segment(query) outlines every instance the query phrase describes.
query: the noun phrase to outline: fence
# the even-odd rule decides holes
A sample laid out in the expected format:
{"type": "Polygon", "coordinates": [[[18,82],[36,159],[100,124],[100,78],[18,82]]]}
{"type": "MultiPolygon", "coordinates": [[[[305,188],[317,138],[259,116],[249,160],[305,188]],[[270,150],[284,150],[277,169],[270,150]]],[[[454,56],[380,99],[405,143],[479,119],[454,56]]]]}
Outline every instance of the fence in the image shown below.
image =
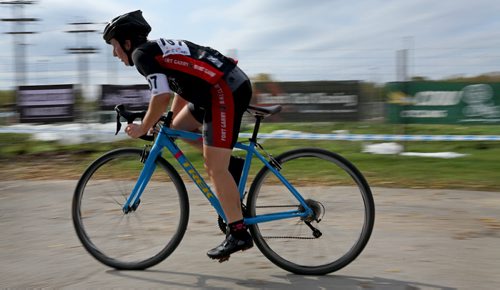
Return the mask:
{"type": "MultiPolygon", "coordinates": [[[[284,107],[281,113],[267,120],[276,122],[357,121],[361,120],[380,121],[387,120],[392,123],[407,124],[411,123],[432,124],[469,124],[473,123],[490,124],[500,124],[500,83],[460,83],[438,82],[408,82],[388,83],[385,89],[387,102],[372,102],[366,91],[361,90],[359,81],[314,81],[309,82],[255,82],[253,103],[264,105],[280,104],[284,107]]],[[[87,113],[84,117],[87,122],[90,116],[95,120],[110,120],[109,116],[113,114],[114,105],[120,103],[126,104],[129,108],[138,110],[147,108],[149,100],[149,88],[145,85],[120,86],[110,85],[101,85],[101,94],[97,101],[97,112],[81,108],[82,104],[77,102],[76,91],[72,85],[54,85],[50,86],[28,86],[18,89],[15,121],[26,122],[39,122],[46,123],[71,121],[77,119],[77,114],[83,111],[87,113]]],[[[12,112],[2,112],[8,119],[12,122],[12,112]]]]}

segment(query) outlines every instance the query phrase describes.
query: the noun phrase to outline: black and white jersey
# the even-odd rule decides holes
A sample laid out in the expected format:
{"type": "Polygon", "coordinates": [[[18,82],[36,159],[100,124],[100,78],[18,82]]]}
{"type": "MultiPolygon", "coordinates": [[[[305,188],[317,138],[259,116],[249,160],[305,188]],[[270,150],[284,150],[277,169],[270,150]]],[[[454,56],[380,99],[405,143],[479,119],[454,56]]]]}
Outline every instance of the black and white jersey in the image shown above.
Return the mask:
{"type": "Polygon", "coordinates": [[[133,61],[137,69],[142,75],[146,77],[153,95],[169,92],[174,92],[180,95],[185,99],[190,102],[201,105],[209,101],[210,95],[210,88],[222,78],[236,67],[236,62],[217,51],[209,47],[201,46],[185,40],[161,39],[148,41],[135,49],[132,55],[133,61]]]}

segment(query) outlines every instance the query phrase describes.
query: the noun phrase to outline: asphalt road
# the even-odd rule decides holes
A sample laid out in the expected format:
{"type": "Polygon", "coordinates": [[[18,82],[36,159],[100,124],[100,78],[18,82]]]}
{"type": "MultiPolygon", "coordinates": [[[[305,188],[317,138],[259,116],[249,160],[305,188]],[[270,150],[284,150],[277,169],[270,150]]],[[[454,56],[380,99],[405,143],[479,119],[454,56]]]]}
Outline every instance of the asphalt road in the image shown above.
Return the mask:
{"type": "Polygon", "coordinates": [[[324,276],[301,276],[288,273],[266,260],[256,247],[243,253],[233,255],[229,261],[221,264],[206,258],[206,251],[219,243],[223,238],[216,226],[205,221],[210,213],[206,202],[201,195],[191,191],[191,215],[188,230],[181,244],[169,258],[158,265],[146,271],[116,271],[100,264],[85,251],[76,237],[71,220],[71,199],[76,181],[0,181],[0,288],[153,288],[176,289],[418,289],[498,289],[500,285],[500,193],[448,190],[387,189],[373,188],[377,211],[377,217],[373,235],[367,247],[357,260],[338,272],[324,276]]]}

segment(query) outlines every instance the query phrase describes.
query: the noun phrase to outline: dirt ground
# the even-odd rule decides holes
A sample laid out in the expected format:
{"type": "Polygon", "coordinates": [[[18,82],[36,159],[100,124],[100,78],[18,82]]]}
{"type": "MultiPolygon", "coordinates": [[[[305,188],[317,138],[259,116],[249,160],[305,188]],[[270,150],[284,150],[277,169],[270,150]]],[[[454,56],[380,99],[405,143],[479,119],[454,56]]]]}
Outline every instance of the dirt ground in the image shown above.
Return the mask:
{"type": "Polygon", "coordinates": [[[0,181],[0,288],[154,288],[177,289],[456,289],[498,289],[500,282],[500,192],[461,191],[457,190],[430,190],[373,188],[376,206],[376,221],[373,234],[365,250],[354,262],[338,272],[324,276],[302,276],[289,273],[279,268],[267,260],[256,247],[246,252],[232,256],[228,262],[220,264],[207,258],[205,252],[219,243],[223,237],[217,228],[215,218],[213,224],[207,223],[207,216],[213,215],[204,199],[189,185],[191,215],[187,233],[177,250],[165,261],[147,271],[115,271],[97,262],[84,250],[76,236],[71,220],[71,201],[76,180],[52,180],[24,181],[0,181]]]}

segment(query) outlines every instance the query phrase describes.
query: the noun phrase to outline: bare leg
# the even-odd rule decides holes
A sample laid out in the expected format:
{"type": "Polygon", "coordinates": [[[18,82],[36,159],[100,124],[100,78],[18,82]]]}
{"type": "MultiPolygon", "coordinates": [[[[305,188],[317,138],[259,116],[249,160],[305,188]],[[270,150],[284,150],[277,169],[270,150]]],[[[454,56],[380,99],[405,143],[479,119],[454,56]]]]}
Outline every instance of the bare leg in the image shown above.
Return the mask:
{"type": "Polygon", "coordinates": [[[241,208],[241,203],[237,186],[231,174],[228,170],[229,161],[232,151],[232,149],[220,148],[204,145],[203,148],[203,152],[205,160],[205,166],[216,191],[227,219],[228,224],[243,219],[241,208]]]}
{"type": "Polygon", "coordinates": [[[240,199],[236,184],[232,176],[228,170],[228,166],[232,150],[230,149],[213,147],[204,145],[203,149],[205,160],[205,166],[215,187],[219,199],[227,219],[228,229],[226,233],[226,239],[218,246],[212,249],[207,252],[208,257],[219,260],[220,263],[228,260],[230,255],[235,252],[249,249],[253,247],[253,242],[252,238],[243,222],[243,218],[240,199]]]}
{"type": "MultiPolygon", "coordinates": [[[[197,132],[202,125],[194,118],[189,110],[188,106],[184,106],[176,115],[172,123],[172,127],[175,129],[193,132],[197,132]]],[[[191,145],[202,151],[203,143],[202,145],[202,140],[183,140],[191,145]]]]}

